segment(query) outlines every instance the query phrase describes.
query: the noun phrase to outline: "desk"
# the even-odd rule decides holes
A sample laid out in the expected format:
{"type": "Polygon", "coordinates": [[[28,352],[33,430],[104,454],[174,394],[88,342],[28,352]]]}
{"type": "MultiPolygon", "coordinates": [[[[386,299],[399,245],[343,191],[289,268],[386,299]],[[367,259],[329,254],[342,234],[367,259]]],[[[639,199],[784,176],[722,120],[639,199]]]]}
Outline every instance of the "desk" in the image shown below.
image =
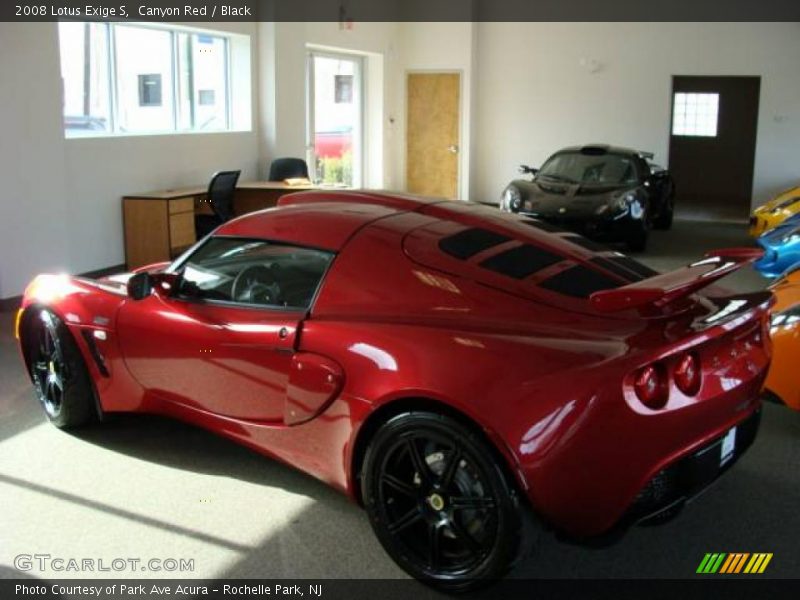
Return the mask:
{"type": "MultiPolygon", "coordinates": [[[[125,249],[127,268],[133,269],[146,264],[171,260],[196,242],[194,219],[196,213],[211,213],[211,208],[207,200],[207,186],[193,186],[127,195],[123,197],[123,210],[125,249]]],[[[312,185],[290,186],[282,182],[253,181],[238,183],[233,202],[233,211],[236,216],[275,206],[280,197],[291,192],[315,189],[312,185]]]]}

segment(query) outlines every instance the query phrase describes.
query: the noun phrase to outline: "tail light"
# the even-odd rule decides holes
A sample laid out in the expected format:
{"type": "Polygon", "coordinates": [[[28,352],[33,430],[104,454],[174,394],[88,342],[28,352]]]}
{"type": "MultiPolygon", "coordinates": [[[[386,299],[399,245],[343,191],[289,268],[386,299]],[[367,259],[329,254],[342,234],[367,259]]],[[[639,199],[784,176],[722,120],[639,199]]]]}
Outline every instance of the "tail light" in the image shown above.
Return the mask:
{"type": "Polygon", "coordinates": [[[690,396],[694,395],[699,391],[702,378],[699,358],[693,353],[686,353],[678,362],[674,371],[674,377],[675,383],[679,390],[685,394],[690,396]]]}
{"type": "Polygon", "coordinates": [[[659,364],[654,364],[641,369],[636,373],[634,381],[634,389],[637,396],[642,403],[646,406],[653,409],[662,408],[666,403],[668,396],[668,387],[667,376],[664,368],[659,364]]]}

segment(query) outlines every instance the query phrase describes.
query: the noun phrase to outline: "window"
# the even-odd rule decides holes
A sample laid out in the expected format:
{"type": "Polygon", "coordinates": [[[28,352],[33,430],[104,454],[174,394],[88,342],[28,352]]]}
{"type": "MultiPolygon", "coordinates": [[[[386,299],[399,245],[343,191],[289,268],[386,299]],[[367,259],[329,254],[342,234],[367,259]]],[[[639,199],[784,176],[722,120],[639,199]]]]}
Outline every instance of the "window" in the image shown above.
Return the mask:
{"type": "Polygon", "coordinates": [[[716,137],[718,124],[719,94],[715,93],[675,93],[673,105],[673,124],[672,134],[676,136],[687,136],[716,137]]]}
{"type": "Polygon", "coordinates": [[[230,37],[163,27],[109,23],[87,23],[59,22],[59,34],[64,101],[64,126],[67,137],[104,133],[117,134],[160,133],[194,131],[222,131],[232,129],[230,80],[231,42],[230,37]]]}
{"type": "Polygon", "coordinates": [[[531,245],[522,245],[492,256],[480,263],[482,267],[516,279],[524,279],[536,272],[546,268],[564,260],[561,256],[531,245]]]}
{"type": "Polygon", "coordinates": [[[180,277],[177,294],[183,298],[279,308],[307,309],[310,304],[333,256],[328,252],[259,240],[235,238],[212,238],[190,255],[179,269],[180,277]]]}
{"type": "Polygon", "coordinates": [[[582,265],[576,265],[557,274],[540,283],[542,288],[568,296],[580,298],[587,298],[594,292],[621,287],[619,282],[599,272],[582,265]]]}
{"type": "Polygon", "coordinates": [[[439,243],[440,249],[447,254],[459,259],[465,260],[477,254],[497,245],[510,241],[511,238],[485,229],[477,228],[471,228],[441,239],[439,243]]]}

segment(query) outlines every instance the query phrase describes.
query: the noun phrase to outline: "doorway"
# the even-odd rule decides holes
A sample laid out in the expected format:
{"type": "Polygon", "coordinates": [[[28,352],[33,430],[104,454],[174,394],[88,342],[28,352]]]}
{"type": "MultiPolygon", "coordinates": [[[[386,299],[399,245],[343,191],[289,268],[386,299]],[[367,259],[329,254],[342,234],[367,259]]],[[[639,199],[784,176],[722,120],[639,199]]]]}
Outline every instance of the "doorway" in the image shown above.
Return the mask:
{"type": "Polygon", "coordinates": [[[307,118],[307,159],[312,180],[320,185],[335,187],[361,187],[363,178],[363,115],[364,111],[363,60],[360,56],[313,51],[308,52],[307,118]]]}
{"type": "Polygon", "coordinates": [[[407,77],[406,183],[407,191],[417,194],[454,199],[458,197],[460,124],[460,99],[461,77],[459,73],[448,72],[444,73],[409,73],[407,77]]]}
{"type": "Polygon", "coordinates": [[[676,211],[683,217],[731,221],[747,221],[751,206],[760,87],[760,77],[718,76],[673,76],[672,113],[669,155],[669,168],[676,182],[676,211]]]}

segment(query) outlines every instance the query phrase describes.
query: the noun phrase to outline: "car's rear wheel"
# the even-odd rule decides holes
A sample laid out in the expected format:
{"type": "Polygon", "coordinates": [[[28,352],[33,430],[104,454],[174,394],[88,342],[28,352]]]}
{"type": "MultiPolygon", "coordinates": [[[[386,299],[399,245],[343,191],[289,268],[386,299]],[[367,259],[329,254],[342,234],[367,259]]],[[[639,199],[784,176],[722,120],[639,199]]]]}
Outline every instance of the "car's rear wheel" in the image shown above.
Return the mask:
{"type": "Polygon", "coordinates": [[[59,428],[71,428],[80,426],[95,420],[96,413],[92,383],[81,353],[73,337],[62,321],[51,310],[41,309],[33,315],[26,331],[28,362],[35,393],[49,421],[59,428]]]}
{"type": "Polygon", "coordinates": [[[410,412],[394,417],[379,429],[366,452],[362,473],[365,506],[376,534],[386,551],[409,574],[436,587],[452,591],[464,591],[501,577],[512,567],[522,551],[522,526],[526,517],[513,484],[488,445],[479,434],[452,418],[428,412],[410,412]]]}

